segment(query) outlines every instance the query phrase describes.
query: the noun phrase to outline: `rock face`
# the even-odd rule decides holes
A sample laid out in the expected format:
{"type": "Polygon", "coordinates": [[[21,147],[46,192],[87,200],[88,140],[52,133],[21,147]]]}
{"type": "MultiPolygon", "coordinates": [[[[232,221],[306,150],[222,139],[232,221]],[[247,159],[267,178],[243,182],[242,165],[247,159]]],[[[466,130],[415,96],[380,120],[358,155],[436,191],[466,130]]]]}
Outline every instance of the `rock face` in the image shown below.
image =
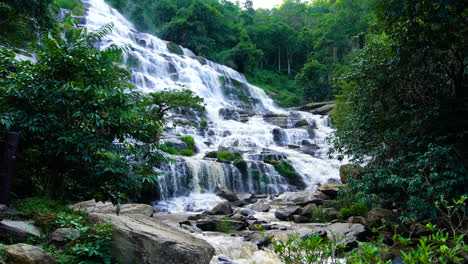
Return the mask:
{"type": "Polygon", "coordinates": [[[72,240],[72,238],[75,238],[80,235],[72,228],[59,228],[53,232],[51,236],[50,243],[53,244],[58,247],[62,247],[63,246],[68,242],[72,240]]]}
{"type": "MultiPolygon", "coordinates": [[[[68,206],[73,210],[88,213],[115,214],[116,212],[116,207],[110,203],[95,202],[95,200],[91,200],[83,202],[68,206]]],[[[131,214],[139,214],[147,216],[152,216],[154,212],[154,208],[152,206],[144,204],[121,204],[120,215],[131,214]]]]}
{"type": "Polygon", "coordinates": [[[215,190],[215,194],[222,198],[223,198],[229,201],[229,202],[233,202],[239,200],[236,194],[224,186],[218,185],[215,190]]]}
{"type": "Polygon", "coordinates": [[[93,213],[89,215],[88,220],[92,222],[96,222],[111,221],[113,225],[112,252],[114,258],[118,259],[123,263],[160,264],[190,264],[194,263],[207,264],[209,263],[215,252],[214,248],[203,240],[194,237],[166,224],[158,222],[152,218],[144,215],[122,215],[118,216],[110,214],[103,214],[93,213]]]}
{"type": "Polygon", "coordinates": [[[7,246],[6,254],[8,259],[8,264],[50,264],[57,263],[54,257],[47,254],[43,249],[29,245],[25,244],[17,244],[13,245],[7,246]]]}
{"type": "Polygon", "coordinates": [[[288,126],[288,116],[284,115],[271,114],[269,115],[264,115],[263,117],[264,121],[275,126],[277,126],[283,128],[287,128],[288,126]]]}
{"type": "Polygon", "coordinates": [[[28,234],[20,229],[13,227],[8,226],[1,223],[0,224],[0,239],[5,241],[9,241],[11,240],[15,242],[23,242],[27,240],[27,238],[28,234]]]}
{"type": "Polygon", "coordinates": [[[33,225],[31,221],[8,220],[3,220],[1,223],[2,225],[7,226],[12,228],[16,228],[31,235],[39,237],[41,236],[41,231],[37,226],[33,225]]]}

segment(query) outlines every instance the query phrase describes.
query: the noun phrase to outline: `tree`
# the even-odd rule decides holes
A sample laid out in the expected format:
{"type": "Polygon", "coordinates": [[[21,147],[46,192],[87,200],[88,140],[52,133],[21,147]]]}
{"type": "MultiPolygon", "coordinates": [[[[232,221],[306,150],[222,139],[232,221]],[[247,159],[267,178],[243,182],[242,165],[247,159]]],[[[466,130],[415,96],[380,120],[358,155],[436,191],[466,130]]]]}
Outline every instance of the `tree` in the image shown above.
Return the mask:
{"type": "Polygon", "coordinates": [[[19,131],[22,139],[19,154],[20,167],[18,180],[22,187],[17,192],[28,191],[28,187],[38,194],[44,194],[71,199],[87,199],[91,197],[116,203],[125,198],[137,199],[143,184],[155,181],[157,176],[151,167],[161,158],[155,152],[163,123],[145,113],[145,109],[140,97],[126,91],[132,88],[129,83],[129,72],[119,65],[121,48],[113,46],[104,50],[96,50],[93,45],[113,28],[109,25],[94,34],[73,24],[66,23],[61,33],[49,33],[42,38],[40,47],[36,50],[37,62],[16,61],[12,52],[1,47],[0,86],[0,99],[1,103],[0,126],[2,132],[19,131]],[[127,139],[133,139],[132,144],[127,139]]]}
{"type": "Polygon", "coordinates": [[[459,1],[429,2],[417,1],[380,1],[377,8],[378,24],[384,29],[385,34],[369,38],[367,46],[356,54],[350,65],[340,78],[339,84],[342,88],[335,117],[337,132],[334,140],[335,150],[351,156],[359,163],[367,160],[366,172],[361,179],[355,179],[350,184],[353,189],[365,197],[374,197],[378,199],[392,199],[403,204],[407,216],[421,218],[435,215],[436,211],[433,204],[442,194],[450,199],[459,197],[468,192],[466,182],[468,158],[466,132],[468,112],[466,105],[466,64],[468,56],[466,28],[466,8],[459,1]]]}

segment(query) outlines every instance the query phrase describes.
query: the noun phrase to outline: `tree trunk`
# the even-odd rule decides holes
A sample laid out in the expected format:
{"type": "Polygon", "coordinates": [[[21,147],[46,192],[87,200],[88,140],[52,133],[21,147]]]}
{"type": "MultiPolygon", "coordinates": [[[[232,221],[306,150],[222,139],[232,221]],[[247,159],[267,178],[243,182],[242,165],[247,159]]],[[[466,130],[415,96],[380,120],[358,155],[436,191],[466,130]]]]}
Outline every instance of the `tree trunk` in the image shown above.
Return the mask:
{"type": "Polygon", "coordinates": [[[1,156],[0,159],[0,204],[8,204],[11,191],[11,187],[14,176],[16,173],[16,152],[18,147],[19,139],[19,133],[13,132],[8,132],[7,136],[5,141],[1,142],[0,151],[1,156]]]}

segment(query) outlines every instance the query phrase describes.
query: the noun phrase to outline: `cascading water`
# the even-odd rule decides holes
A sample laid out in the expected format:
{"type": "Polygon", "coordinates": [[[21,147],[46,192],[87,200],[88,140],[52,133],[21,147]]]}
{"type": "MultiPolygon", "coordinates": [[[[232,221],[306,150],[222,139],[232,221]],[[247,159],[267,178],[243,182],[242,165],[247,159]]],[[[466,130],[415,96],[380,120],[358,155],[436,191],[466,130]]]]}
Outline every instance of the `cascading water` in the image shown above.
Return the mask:
{"type": "MultiPolygon", "coordinates": [[[[96,30],[108,23],[114,23],[114,31],[101,42],[103,47],[114,44],[120,46],[130,45],[132,49],[125,54],[125,63],[132,69],[132,82],[140,92],[152,92],[167,89],[176,90],[189,89],[199,96],[205,99],[206,111],[205,115],[191,114],[191,123],[197,123],[205,119],[208,123],[204,128],[184,127],[177,127],[166,133],[165,140],[169,141],[177,139],[178,135],[189,135],[195,138],[197,153],[194,157],[170,156],[176,161],[163,165],[159,184],[159,193],[162,200],[190,195],[194,200],[202,193],[211,193],[219,183],[237,192],[272,193],[279,193],[296,188],[289,180],[279,174],[272,165],[264,161],[272,157],[277,160],[289,162],[296,170],[306,187],[312,189],[318,184],[338,176],[339,161],[329,160],[326,154],[329,147],[325,139],[332,130],[328,125],[328,117],[309,114],[304,112],[290,111],[277,107],[262,89],[249,84],[244,76],[232,69],[196,56],[191,51],[148,34],[138,32],[131,23],[102,0],[83,0],[88,9],[85,19],[84,26],[91,30],[96,30]],[[209,151],[239,151],[243,153],[243,158],[246,162],[244,168],[205,157],[209,151]]],[[[185,210],[200,207],[209,207],[209,203],[192,203],[192,207],[179,205],[191,199],[181,198],[177,200],[161,202],[161,206],[169,210],[185,210]]],[[[214,200],[209,195],[208,200],[214,200]]]]}

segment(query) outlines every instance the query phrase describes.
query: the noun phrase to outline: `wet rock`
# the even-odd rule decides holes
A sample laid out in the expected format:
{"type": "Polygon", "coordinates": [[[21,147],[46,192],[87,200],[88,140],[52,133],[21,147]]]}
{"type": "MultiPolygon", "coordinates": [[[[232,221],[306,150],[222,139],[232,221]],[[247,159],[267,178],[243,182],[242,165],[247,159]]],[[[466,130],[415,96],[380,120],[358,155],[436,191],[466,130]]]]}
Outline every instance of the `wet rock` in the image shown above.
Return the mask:
{"type": "Polygon", "coordinates": [[[188,145],[183,141],[177,137],[169,137],[171,138],[164,139],[164,143],[169,147],[174,149],[178,151],[181,151],[185,149],[188,149],[188,145]]]}
{"type": "Polygon", "coordinates": [[[290,220],[292,219],[292,215],[296,214],[300,214],[301,210],[301,207],[297,206],[291,206],[287,207],[281,208],[275,211],[275,217],[279,219],[280,220],[287,221],[285,220],[290,220]]]}
{"type": "Polygon", "coordinates": [[[160,222],[156,219],[143,215],[131,214],[123,215],[103,214],[93,213],[88,216],[88,220],[92,223],[112,221],[112,253],[114,258],[119,260],[123,263],[139,263],[170,264],[194,263],[209,264],[215,252],[214,248],[205,241],[194,237],[189,234],[169,225],[160,222]]]}
{"type": "Polygon", "coordinates": [[[227,215],[233,213],[233,210],[229,202],[225,201],[227,202],[222,202],[216,205],[211,211],[212,214],[219,215],[227,215]]]}
{"type": "Polygon", "coordinates": [[[273,138],[273,139],[276,145],[281,146],[285,146],[287,141],[287,136],[285,132],[280,128],[275,128],[272,130],[273,138]]]}
{"type": "Polygon", "coordinates": [[[257,202],[257,203],[251,205],[250,208],[251,209],[258,212],[268,212],[270,209],[270,205],[266,203],[261,202],[257,202]]]}
{"type": "Polygon", "coordinates": [[[56,259],[48,254],[42,249],[38,247],[33,246],[26,244],[17,244],[13,245],[7,246],[6,254],[9,264],[50,264],[57,263],[56,259]]]}
{"type": "Polygon", "coordinates": [[[198,56],[192,56],[191,58],[195,59],[196,60],[202,65],[206,65],[207,63],[206,59],[204,57],[198,56]]]}
{"type": "Polygon", "coordinates": [[[297,223],[306,223],[310,222],[310,219],[311,218],[300,215],[293,215],[292,217],[294,222],[297,223]]]}
{"type": "Polygon", "coordinates": [[[253,243],[259,248],[262,248],[268,246],[272,241],[273,236],[265,234],[262,235],[261,233],[257,232],[252,232],[244,238],[245,241],[253,243]]]}
{"type": "Polygon", "coordinates": [[[344,184],[338,183],[334,182],[336,183],[326,183],[320,186],[318,189],[321,192],[332,198],[334,198],[337,196],[339,189],[345,186],[344,184]]]}
{"type": "Polygon", "coordinates": [[[235,109],[223,108],[219,110],[219,115],[225,120],[231,120],[240,121],[240,116],[237,110],[235,109]]]}
{"type": "Polygon", "coordinates": [[[243,192],[245,193],[237,193],[237,195],[238,199],[244,201],[248,203],[253,203],[257,202],[257,199],[256,199],[254,194],[253,193],[249,193],[243,192]]]}
{"type": "Polygon", "coordinates": [[[244,216],[247,216],[254,215],[257,213],[253,210],[248,208],[244,208],[240,210],[239,209],[239,213],[244,216]]]}
{"type": "Polygon", "coordinates": [[[302,146],[291,144],[289,144],[288,147],[290,149],[300,149],[301,147],[302,146]]]}
{"type": "Polygon", "coordinates": [[[231,206],[234,207],[243,207],[249,204],[247,201],[243,200],[239,200],[237,201],[231,202],[231,206]]]}
{"type": "MultiPolygon", "coordinates": [[[[117,207],[108,202],[104,203],[100,202],[96,202],[95,200],[90,200],[83,202],[68,206],[69,208],[75,211],[78,211],[90,214],[90,213],[111,214],[116,214],[117,207]]],[[[152,216],[154,212],[154,208],[152,206],[145,204],[124,204],[120,206],[120,210],[119,215],[134,214],[139,214],[147,216],[152,216]]]]}
{"type": "Polygon", "coordinates": [[[307,120],[302,119],[302,120],[297,121],[294,125],[295,128],[303,127],[305,126],[309,126],[309,122],[308,124],[307,120]]]}
{"type": "Polygon", "coordinates": [[[317,205],[313,203],[311,203],[302,208],[301,212],[301,216],[308,217],[306,218],[311,218],[313,214],[314,209],[318,208],[317,207],[317,205]]]}
{"type": "Polygon", "coordinates": [[[8,207],[6,205],[0,204],[0,213],[2,213],[8,210],[8,207]]]}
{"type": "Polygon", "coordinates": [[[270,124],[276,126],[283,128],[287,128],[288,126],[288,116],[284,115],[274,114],[270,114],[268,115],[264,115],[263,118],[265,122],[270,124]]]}
{"type": "Polygon", "coordinates": [[[236,263],[232,261],[232,260],[225,256],[218,256],[218,260],[220,263],[221,264],[234,264],[236,263]]]}
{"type": "Polygon", "coordinates": [[[184,229],[190,232],[191,233],[201,234],[202,232],[202,230],[195,226],[184,224],[179,225],[184,229]]]}
{"type": "Polygon", "coordinates": [[[215,194],[222,198],[223,198],[231,202],[233,202],[239,200],[237,196],[234,192],[223,186],[219,185],[215,188],[215,194]]]}
{"type": "Polygon", "coordinates": [[[374,208],[368,212],[367,215],[366,220],[366,224],[371,227],[378,227],[382,225],[382,220],[384,220],[388,222],[392,222],[396,220],[397,216],[393,211],[387,209],[381,208],[374,208]]]}
{"type": "Polygon", "coordinates": [[[215,232],[224,231],[222,232],[231,231],[239,231],[244,230],[249,226],[245,222],[228,219],[209,219],[205,220],[198,220],[196,223],[196,227],[197,227],[203,231],[211,231],[215,232]],[[220,230],[220,229],[224,229],[225,230],[220,230]]]}

